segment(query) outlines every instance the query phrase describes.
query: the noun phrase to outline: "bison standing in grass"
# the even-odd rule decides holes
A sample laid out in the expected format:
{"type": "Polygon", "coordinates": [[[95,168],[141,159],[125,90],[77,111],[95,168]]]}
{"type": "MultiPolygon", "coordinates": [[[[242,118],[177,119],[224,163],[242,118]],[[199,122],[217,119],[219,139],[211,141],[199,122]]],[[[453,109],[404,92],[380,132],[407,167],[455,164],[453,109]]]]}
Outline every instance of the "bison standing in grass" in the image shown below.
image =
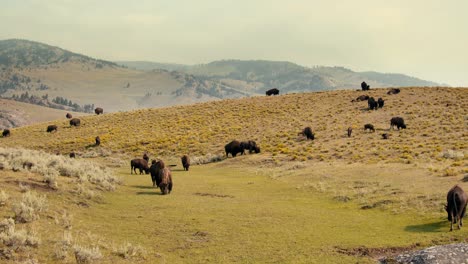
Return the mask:
{"type": "Polygon", "coordinates": [[[72,117],[73,116],[69,113],[67,113],[66,116],[67,119],[71,119],[72,117]]]}
{"type": "Polygon", "coordinates": [[[99,146],[101,144],[101,140],[99,136],[98,135],[95,139],[95,146],[99,146]]]}
{"type": "Polygon", "coordinates": [[[98,107],[95,109],[95,113],[96,115],[103,114],[103,108],[98,107]]]}
{"type": "Polygon", "coordinates": [[[243,151],[243,149],[240,142],[236,140],[234,140],[232,141],[226,145],[225,144],[225,149],[226,157],[228,157],[228,154],[231,154],[233,158],[234,157],[239,153],[242,153],[243,151]]]}
{"type": "Polygon", "coordinates": [[[47,128],[46,132],[49,132],[50,133],[54,131],[56,132],[58,128],[56,125],[51,125],[47,126],[47,128]]]}
{"type": "Polygon", "coordinates": [[[267,90],[266,93],[267,96],[275,95],[279,95],[279,90],[277,88],[274,88],[267,90]]]}
{"type": "Polygon", "coordinates": [[[453,224],[458,222],[458,229],[460,229],[463,224],[463,218],[465,214],[468,201],[468,197],[461,187],[456,185],[450,189],[447,195],[447,204],[445,205],[445,209],[448,215],[448,219],[450,222],[450,231],[454,230],[453,229],[453,224]]]}
{"type": "Polygon", "coordinates": [[[151,176],[153,184],[153,187],[159,187],[163,195],[168,194],[172,191],[173,184],[172,179],[172,174],[170,170],[166,167],[164,162],[161,160],[157,161],[153,160],[150,169],[151,176]]]}
{"type": "Polygon", "coordinates": [[[69,123],[71,125],[69,126],[73,126],[77,127],[75,126],[80,126],[80,119],[76,118],[72,118],[74,119],[71,119],[69,123]]]}
{"type": "Polygon", "coordinates": [[[370,90],[370,87],[364,80],[361,84],[361,88],[363,91],[370,90]]]}
{"type": "Polygon", "coordinates": [[[252,153],[254,152],[257,145],[255,141],[250,140],[248,141],[244,141],[240,143],[241,145],[242,150],[241,155],[243,155],[246,153],[243,151],[248,150],[250,155],[252,153]]]}
{"type": "Polygon", "coordinates": [[[9,129],[4,129],[2,133],[2,136],[4,137],[8,137],[12,134],[11,133],[9,129]]]}
{"type": "Polygon", "coordinates": [[[391,120],[391,121],[390,129],[393,129],[395,125],[400,131],[400,128],[406,129],[406,124],[404,123],[404,119],[400,117],[393,117],[391,120]]]}
{"type": "Polygon", "coordinates": [[[76,158],[76,156],[75,152],[71,152],[69,155],[70,158],[76,158]]]}
{"type": "Polygon", "coordinates": [[[378,104],[378,108],[383,108],[384,104],[384,100],[382,98],[378,98],[377,102],[378,104]]]}
{"type": "Polygon", "coordinates": [[[146,160],[142,159],[135,159],[131,160],[131,173],[132,175],[134,171],[136,175],[136,169],[139,169],[140,173],[140,175],[143,174],[143,170],[146,174],[149,174],[149,170],[148,163],[146,160]]]}
{"type": "Polygon", "coordinates": [[[364,127],[365,132],[368,128],[371,132],[375,132],[375,128],[374,127],[372,124],[365,124],[364,127]]]}
{"type": "Polygon", "coordinates": [[[352,127],[350,127],[347,129],[347,133],[348,137],[351,137],[352,131],[352,127]]]}
{"type": "Polygon", "coordinates": [[[181,160],[184,170],[188,171],[190,166],[190,159],[187,155],[183,155],[181,158],[181,160]]]}
{"type": "Polygon", "coordinates": [[[300,135],[305,136],[308,140],[311,139],[309,140],[314,140],[315,136],[310,127],[305,127],[302,132],[298,133],[298,135],[300,135]]]}
{"type": "Polygon", "coordinates": [[[368,100],[368,104],[369,110],[377,110],[378,106],[378,104],[373,97],[370,97],[368,100]]]}

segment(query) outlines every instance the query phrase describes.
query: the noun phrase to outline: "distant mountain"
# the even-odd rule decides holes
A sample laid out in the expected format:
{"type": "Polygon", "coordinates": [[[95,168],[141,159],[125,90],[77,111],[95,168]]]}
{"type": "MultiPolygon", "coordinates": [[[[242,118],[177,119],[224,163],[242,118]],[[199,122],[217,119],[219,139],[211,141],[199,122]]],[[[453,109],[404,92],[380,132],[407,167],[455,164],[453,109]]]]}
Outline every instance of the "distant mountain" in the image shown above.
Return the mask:
{"type": "MultiPolygon", "coordinates": [[[[226,85],[256,93],[262,93],[266,88],[276,87],[285,92],[295,92],[325,90],[359,88],[362,81],[365,81],[373,87],[392,87],[415,86],[440,86],[440,84],[412,77],[402,74],[392,74],[373,72],[355,72],[349,69],[342,67],[329,67],[319,66],[311,68],[302,66],[289,62],[257,60],[222,60],[204,64],[191,66],[187,65],[177,65],[179,71],[182,71],[207,80],[216,80],[226,85]]],[[[150,70],[158,68],[162,69],[171,70],[175,68],[172,64],[149,63],[128,63],[121,63],[142,70],[150,70]]]]}
{"type": "Polygon", "coordinates": [[[181,64],[163,63],[144,61],[118,61],[114,62],[125,67],[132,68],[132,69],[148,71],[159,69],[164,69],[170,71],[182,71],[187,70],[191,67],[190,66],[181,64]]]}

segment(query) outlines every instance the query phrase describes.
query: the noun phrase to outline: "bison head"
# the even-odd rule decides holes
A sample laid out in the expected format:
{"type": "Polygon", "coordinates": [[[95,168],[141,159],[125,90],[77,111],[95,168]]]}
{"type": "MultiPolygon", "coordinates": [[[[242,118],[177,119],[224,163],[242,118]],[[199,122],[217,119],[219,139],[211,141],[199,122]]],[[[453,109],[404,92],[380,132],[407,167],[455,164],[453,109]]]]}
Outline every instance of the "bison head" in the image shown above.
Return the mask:
{"type": "Polygon", "coordinates": [[[406,129],[406,125],[404,123],[403,125],[402,123],[401,128],[406,129]]]}

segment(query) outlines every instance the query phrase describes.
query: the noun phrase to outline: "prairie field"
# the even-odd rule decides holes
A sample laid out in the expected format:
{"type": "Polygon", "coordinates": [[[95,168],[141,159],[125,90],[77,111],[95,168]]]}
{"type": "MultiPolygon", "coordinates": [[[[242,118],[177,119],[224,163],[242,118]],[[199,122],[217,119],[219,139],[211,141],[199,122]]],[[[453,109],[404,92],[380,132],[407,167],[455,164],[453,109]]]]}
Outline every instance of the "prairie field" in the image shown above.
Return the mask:
{"type": "Polygon", "coordinates": [[[400,94],[387,96],[385,88],[368,91],[336,91],[226,100],[192,105],[81,117],[81,127],[70,127],[66,119],[13,129],[10,138],[0,138],[0,162],[5,166],[0,172],[0,214],[5,222],[0,222],[0,259],[10,264],[32,259],[44,263],[372,263],[380,258],[433,245],[467,241],[468,229],[450,231],[444,207],[447,192],[455,183],[468,190],[467,142],[468,90],[461,88],[402,88],[400,94]],[[160,195],[160,191],[152,187],[149,175],[130,175],[129,159],[142,156],[147,151],[151,159],[161,158],[173,166],[174,191],[169,195],[160,195]],[[261,149],[261,153],[225,158],[224,145],[233,139],[255,140],[261,149]],[[367,102],[350,102],[361,94],[384,98],[385,106],[375,111],[367,111],[367,102]],[[389,131],[390,119],[398,115],[405,119],[407,129],[389,131]],[[188,172],[182,170],[179,157],[187,153],[192,159],[192,166],[188,172]],[[306,126],[310,126],[315,134],[315,140],[309,141],[297,134],[306,126]],[[58,124],[58,132],[45,133],[48,124],[58,124]],[[365,132],[363,126],[369,122],[375,126],[376,132],[365,132]],[[101,136],[101,146],[94,146],[94,137],[101,136]],[[349,126],[353,128],[352,136],[348,138],[345,132],[349,126]],[[77,159],[67,158],[70,151],[77,152],[77,159]],[[390,139],[382,140],[381,133],[390,133],[390,139]],[[27,162],[33,163],[32,169],[22,167],[27,162]]]}

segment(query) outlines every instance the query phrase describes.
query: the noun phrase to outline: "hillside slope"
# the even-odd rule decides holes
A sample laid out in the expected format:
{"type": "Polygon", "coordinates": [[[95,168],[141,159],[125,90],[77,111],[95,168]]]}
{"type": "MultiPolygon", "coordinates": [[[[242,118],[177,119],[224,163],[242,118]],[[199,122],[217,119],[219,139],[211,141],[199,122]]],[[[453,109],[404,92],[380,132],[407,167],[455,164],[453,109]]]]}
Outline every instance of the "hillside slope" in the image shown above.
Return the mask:
{"type": "MultiPolygon", "coordinates": [[[[13,136],[2,142],[8,146],[26,146],[31,148],[65,152],[83,150],[93,142],[95,136],[100,135],[102,142],[102,148],[139,156],[146,150],[154,155],[165,157],[176,157],[186,153],[192,156],[202,156],[210,154],[224,155],[224,145],[233,139],[242,140],[255,140],[260,146],[265,158],[271,158],[279,160],[305,160],[359,162],[376,163],[381,161],[411,163],[420,161],[437,163],[445,151],[454,151],[466,157],[467,143],[466,122],[465,118],[468,114],[468,89],[450,88],[402,88],[402,93],[395,95],[387,95],[385,89],[370,90],[367,94],[376,98],[381,97],[385,100],[385,106],[381,109],[373,111],[367,110],[367,102],[350,102],[364,92],[350,91],[339,91],[293,94],[271,97],[257,97],[242,99],[234,99],[184,106],[171,107],[162,109],[150,109],[96,116],[83,117],[81,127],[71,129],[66,121],[56,122],[60,130],[52,136],[44,131],[48,123],[16,129],[13,136]],[[390,119],[396,116],[404,117],[408,129],[389,131],[390,119]],[[315,141],[307,141],[297,134],[306,126],[310,126],[315,134],[315,141]],[[376,133],[366,132],[362,129],[367,122],[373,124],[376,129],[376,133]],[[354,130],[351,138],[347,138],[346,131],[351,126],[354,130]],[[382,140],[381,133],[390,133],[390,140],[382,140]]],[[[453,168],[460,173],[460,168],[453,168]]]]}
{"type": "Polygon", "coordinates": [[[24,103],[11,100],[0,99],[0,129],[17,127],[22,126],[31,125],[31,124],[55,120],[61,119],[65,119],[65,114],[70,113],[75,117],[86,115],[87,114],[81,113],[71,112],[67,111],[49,108],[41,106],[24,103]]]}

